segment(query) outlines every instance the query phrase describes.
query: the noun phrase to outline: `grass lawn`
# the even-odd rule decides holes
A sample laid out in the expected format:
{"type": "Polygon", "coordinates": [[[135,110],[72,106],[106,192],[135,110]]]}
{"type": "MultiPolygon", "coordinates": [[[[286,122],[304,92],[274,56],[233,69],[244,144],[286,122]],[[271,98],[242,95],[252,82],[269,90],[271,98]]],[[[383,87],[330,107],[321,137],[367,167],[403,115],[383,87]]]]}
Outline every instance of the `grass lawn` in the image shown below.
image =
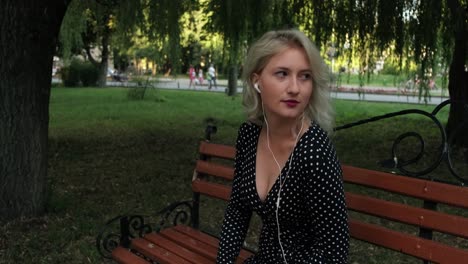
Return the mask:
{"type": "MultiPolygon", "coordinates": [[[[362,80],[361,80],[357,74],[340,73],[342,74],[336,74],[335,77],[342,85],[352,85],[359,86],[361,82],[365,86],[391,87],[398,87],[402,88],[404,84],[415,76],[408,76],[405,74],[400,75],[382,74],[372,74],[368,77],[366,74],[362,80]]],[[[443,87],[442,81],[441,77],[435,77],[436,87],[447,89],[447,87],[443,87]]]]}
{"type": "MultiPolygon", "coordinates": [[[[240,97],[228,98],[224,94],[194,91],[150,90],[144,100],[128,100],[126,88],[53,88],[50,105],[49,160],[48,177],[50,192],[46,215],[38,218],[16,220],[0,227],[0,263],[106,263],[98,254],[95,248],[95,237],[102,223],[117,215],[128,212],[155,212],[173,201],[191,198],[190,182],[197,155],[198,142],[203,138],[206,120],[213,119],[218,127],[218,132],[214,137],[213,141],[228,144],[234,144],[238,127],[244,119],[240,97]]],[[[378,168],[377,162],[391,157],[390,149],[395,137],[408,129],[424,132],[429,138],[429,143],[437,143],[437,137],[427,119],[412,115],[374,123],[337,132],[333,137],[341,162],[369,168],[378,168]]],[[[364,102],[335,100],[338,125],[381,114],[415,107],[428,111],[432,110],[432,106],[364,102]]],[[[419,263],[392,255],[385,251],[379,251],[370,245],[353,242],[349,263],[419,263]]],[[[401,150],[408,154],[414,147],[406,147],[401,150]]],[[[203,219],[218,222],[222,217],[222,211],[217,219],[203,219]]],[[[441,113],[441,120],[446,120],[447,111],[441,113]]],[[[428,149],[429,154],[435,150],[428,149]]]]}

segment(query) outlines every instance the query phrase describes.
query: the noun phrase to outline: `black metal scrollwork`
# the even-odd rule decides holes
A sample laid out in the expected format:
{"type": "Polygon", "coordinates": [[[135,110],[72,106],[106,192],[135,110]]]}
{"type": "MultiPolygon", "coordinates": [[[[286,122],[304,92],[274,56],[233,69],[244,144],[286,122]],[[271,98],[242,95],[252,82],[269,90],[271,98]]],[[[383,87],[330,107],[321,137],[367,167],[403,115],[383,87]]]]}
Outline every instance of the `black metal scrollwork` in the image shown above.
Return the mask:
{"type": "Polygon", "coordinates": [[[128,217],[129,234],[130,238],[141,237],[148,233],[152,232],[153,229],[152,229],[150,224],[145,224],[144,217],[146,216],[138,215],[133,215],[128,217]]]}
{"type": "Polygon", "coordinates": [[[119,223],[121,216],[117,216],[107,222],[99,233],[96,239],[96,246],[100,255],[106,258],[110,259],[112,250],[114,250],[120,244],[121,238],[121,234],[115,226],[116,223],[119,223]]]}
{"type": "Polygon", "coordinates": [[[409,169],[410,165],[414,164],[421,160],[426,146],[424,139],[418,132],[406,132],[400,135],[394,140],[392,148],[392,156],[390,159],[382,161],[381,165],[388,168],[396,168],[400,174],[413,177],[421,177],[427,175],[435,170],[442,162],[446,162],[447,165],[452,176],[456,178],[462,186],[468,184],[468,178],[463,177],[457,173],[454,167],[451,146],[453,146],[455,137],[468,122],[467,119],[457,127],[456,131],[452,133],[450,138],[447,138],[447,133],[445,128],[436,116],[439,111],[444,107],[450,104],[450,100],[446,100],[435,107],[435,108],[431,113],[417,109],[411,109],[399,111],[366,119],[336,127],[335,131],[346,129],[357,126],[377,121],[389,118],[411,114],[418,114],[428,117],[436,126],[440,133],[440,145],[437,149],[439,151],[435,160],[423,169],[415,170],[409,169]],[[414,138],[419,146],[417,154],[413,157],[404,159],[398,157],[397,150],[404,140],[405,140],[410,138],[414,138]]]}
{"type": "Polygon", "coordinates": [[[170,205],[156,214],[162,216],[158,224],[154,230],[158,232],[163,228],[169,225],[173,225],[173,226],[181,224],[189,225],[191,221],[190,215],[192,211],[192,206],[191,201],[183,201],[181,202],[177,202],[170,205]]]}
{"type": "Polygon", "coordinates": [[[96,246],[100,255],[109,259],[111,258],[111,253],[117,246],[129,247],[130,239],[143,236],[148,233],[155,231],[158,232],[168,226],[182,224],[191,225],[191,218],[192,206],[191,201],[181,201],[172,204],[153,215],[124,215],[118,216],[110,220],[106,223],[96,239],[96,246]]]}

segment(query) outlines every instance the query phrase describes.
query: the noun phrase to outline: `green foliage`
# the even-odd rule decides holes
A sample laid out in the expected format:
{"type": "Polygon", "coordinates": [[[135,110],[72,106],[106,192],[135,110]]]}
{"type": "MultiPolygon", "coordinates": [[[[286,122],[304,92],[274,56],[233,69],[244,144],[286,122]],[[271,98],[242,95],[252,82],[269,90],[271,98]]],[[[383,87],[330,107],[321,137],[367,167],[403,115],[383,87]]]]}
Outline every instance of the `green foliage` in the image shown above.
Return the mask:
{"type": "Polygon", "coordinates": [[[69,66],[62,67],[61,72],[61,76],[63,83],[65,87],[74,87],[79,85],[80,79],[80,66],[81,62],[77,59],[73,59],[70,64],[69,66]]]}
{"type": "Polygon", "coordinates": [[[90,62],[86,61],[86,63],[79,59],[73,59],[69,66],[64,67],[61,69],[61,73],[62,79],[64,86],[69,87],[74,87],[79,85],[86,86],[95,86],[97,82],[99,74],[99,70],[90,62]]]}
{"type": "Polygon", "coordinates": [[[400,71],[399,70],[398,66],[390,63],[385,63],[383,68],[380,72],[380,74],[397,75],[398,75],[400,71]]]}
{"type": "Polygon", "coordinates": [[[91,86],[95,86],[97,83],[99,75],[99,69],[89,61],[85,61],[80,64],[80,70],[79,74],[82,85],[86,87],[91,86]]]}
{"type": "Polygon", "coordinates": [[[234,0],[209,0],[205,7],[209,17],[208,23],[205,25],[204,29],[211,33],[220,33],[224,38],[225,44],[223,50],[228,55],[227,64],[239,64],[243,56],[242,51],[247,48],[245,44],[256,39],[263,33],[268,30],[276,28],[284,27],[284,25],[292,23],[293,16],[288,12],[287,1],[256,1],[242,0],[238,1],[234,0]]]}
{"type": "Polygon", "coordinates": [[[60,51],[63,59],[67,61],[73,55],[71,54],[78,53],[82,49],[83,45],[82,35],[86,30],[86,17],[82,15],[86,7],[85,2],[83,1],[73,0],[68,7],[64,17],[62,23],[59,36],[60,47],[60,51]]]}
{"type": "Polygon", "coordinates": [[[191,9],[196,2],[185,0],[178,1],[168,0],[161,0],[159,1],[149,1],[148,6],[148,29],[150,39],[160,39],[164,40],[165,51],[167,52],[169,61],[172,64],[173,72],[179,72],[181,64],[180,61],[181,53],[180,42],[181,28],[180,19],[184,13],[191,9]]]}

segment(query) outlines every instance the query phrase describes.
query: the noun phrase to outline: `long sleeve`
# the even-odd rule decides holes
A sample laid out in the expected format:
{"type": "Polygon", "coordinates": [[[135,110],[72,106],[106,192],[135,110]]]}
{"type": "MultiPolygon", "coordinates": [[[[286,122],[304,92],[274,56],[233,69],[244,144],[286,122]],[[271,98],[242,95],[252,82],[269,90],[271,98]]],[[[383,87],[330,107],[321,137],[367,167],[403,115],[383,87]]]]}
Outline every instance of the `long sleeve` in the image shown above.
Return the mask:
{"type": "Polygon", "coordinates": [[[241,189],[243,172],[242,168],[243,154],[243,148],[241,142],[242,138],[241,134],[242,129],[241,129],[238,136],[236,145],[237,151],[235,161],[235,170],[231,196],[226,210],[222,228],[220,244],[216,263],[220,264],[229,263],[234,263],[239,253],[247,231],[252,213],[252,211],[245,205],[241,199],[241,189]]]}
{"type": "Polygon", "coordinates": [[[321,139],[316,142],[317,145],[312,148],[309,162],[311,175],[306,193],[307,206],[310,211],[310,218],[313,219],[313,235],[315,238],[314,246],[308,251],[306,259],[298,260],[293,263],[347,263],[347,259],[349,247],[349,235],[347,210],[345,200],[341,167],[338,161],[334,147],[326,136],[323,134],[317,136],[321,139]]]}

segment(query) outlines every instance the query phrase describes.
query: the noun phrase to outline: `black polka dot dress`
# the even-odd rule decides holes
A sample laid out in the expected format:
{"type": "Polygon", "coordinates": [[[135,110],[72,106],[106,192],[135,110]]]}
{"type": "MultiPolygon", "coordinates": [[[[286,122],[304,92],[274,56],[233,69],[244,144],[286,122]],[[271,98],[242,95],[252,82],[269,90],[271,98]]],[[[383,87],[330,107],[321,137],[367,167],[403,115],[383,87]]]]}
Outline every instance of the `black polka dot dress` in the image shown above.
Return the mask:
{"type": "MultiPolygon", "coordinates": [[[[287,263],[346,263],[349,243],[349,235],[341,169],[333,146],[324,131],[316,124],[312,123],[308,130],[302,135],[293,152],[293,159],[287,179],[281,191],[281,197],[279,211],[279,222],[281,233],[281,244],[284,250],[287,263]]],[[[280,186],[279,176],[264,201],[260,200],[256,188],[255,175],[257,144],[261,129],[257,124],[245,123],[240,127],[236,145],[237,151],[235,163],[235,174],[230,201],[226,210],[221,235],[220,247],[217,258],[217,263],[234,263],[238,255],[248,228],[252,212],[256,212],[262,218],[262,228],[259,240],[259,251],[249,259],[244,263],[284,263],[283,257],[278,239],[278,232],[276,218],[276,202],[280,186]]],[[[282,172],[283,181],[287,173],[290,156],[282,172]]]]}

